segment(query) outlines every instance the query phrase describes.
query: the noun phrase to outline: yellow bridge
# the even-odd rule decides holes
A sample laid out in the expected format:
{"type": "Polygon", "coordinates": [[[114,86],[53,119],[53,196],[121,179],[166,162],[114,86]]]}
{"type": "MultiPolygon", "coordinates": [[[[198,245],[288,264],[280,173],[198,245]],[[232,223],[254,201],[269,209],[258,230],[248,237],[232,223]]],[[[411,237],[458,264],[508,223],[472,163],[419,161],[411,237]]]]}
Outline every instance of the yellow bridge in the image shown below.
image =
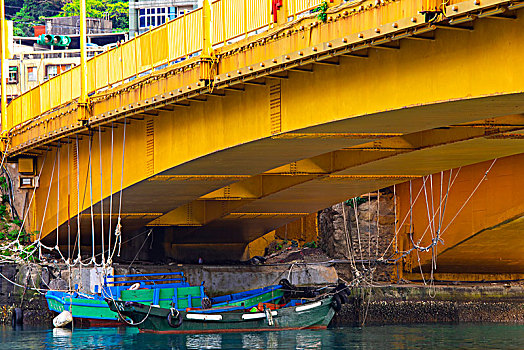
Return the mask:
{"type": "MultiPolygon", "coordinates": [[[[80,231],[83,244],[91,244],[91,237],[107,242],[120,215],[124,233],[140,231],[144,227],[162,227],[164,251],[175,257],[206,254],[238,259],[247,243],[278,227],[333,204],[367,192],[446,170],[523,153],[524,93],[522,54],[524,50],[524,2],[496,0],[441,1],[419,0],[332,2],[286,0],[279,9],[267,0],[218,0],[139,36],[87,61],[89,100],[87,111],[78,103],[80,74],[79,66],[52,79],[12,101],[8,107],[8,135],[5,152],[10,159],[34,159],[40,186],[28,197],[26,221],[42,242],[65,244],[80,231]]],[[[453,231],[453,245],[459,245],[485,226],[453,231]]],[[[523,272],[524,265],[501,264],[498,273],[523,272]]],[[[523,256],[522,240],[515,234],[511,241],[523,256]]],[[[471,261],[482,260],[483,251],[468,256],[471,261]]],[[[495,246],[501,242],[492,237],[485,241],[495,246]]],[[[401,204],[409,200],[400,187],[401,204]]],[[[506,221],[493,218],[486,226],[506,221]]],[[[423,264],[429,264],[430,257],[422,254],[423,264]]]]}

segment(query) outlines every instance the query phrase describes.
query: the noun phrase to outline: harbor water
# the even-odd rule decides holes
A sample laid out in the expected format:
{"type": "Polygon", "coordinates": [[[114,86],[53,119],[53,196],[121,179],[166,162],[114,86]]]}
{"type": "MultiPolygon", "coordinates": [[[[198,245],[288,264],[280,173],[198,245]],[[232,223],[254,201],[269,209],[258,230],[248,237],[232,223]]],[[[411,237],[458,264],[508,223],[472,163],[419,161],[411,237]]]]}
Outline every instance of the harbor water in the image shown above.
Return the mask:
{"type": "Polygon", "coordinates": [[[316,330],[227,334],[187,335],[172,335],[142,334],[133,328],[100,328],[78,329],[51,329],[28,327],[15,328],[4,326],[0,329],[0,350],[17,349],[23,350],[38,349],[227,349],[436,349],[524,349],[524,325],[492,324],[463,324],[455,325],[433,324],[431,325],[375,326],[335,328],[320,331],[316,330]]]}

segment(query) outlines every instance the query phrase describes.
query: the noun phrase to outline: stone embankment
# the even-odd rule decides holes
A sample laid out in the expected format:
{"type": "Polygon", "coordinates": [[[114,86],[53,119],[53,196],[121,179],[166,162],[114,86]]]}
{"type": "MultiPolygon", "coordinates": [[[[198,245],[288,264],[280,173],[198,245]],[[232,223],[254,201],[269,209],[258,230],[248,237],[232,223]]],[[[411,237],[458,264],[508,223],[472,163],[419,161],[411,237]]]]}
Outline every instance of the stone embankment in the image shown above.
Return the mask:
{"type": "Polygon", "coordinates": [[[425,323],[452,323],[481,322],[524,323],[524,287],[520,285],[504,285],[451,286],[403,286],[399,285],[367,288],[355,290],[348,304],[343,305],[341,310],[332,321],[332,326],[402,324],[425,323]]]}
{"type": "Polygon", "coordinates": [[[25,324],[32,325],[42,325],[51,324],[54,314],[48,310],[47,304],[42,294],[36,291],[29,289],[34,287],[38,288],[42,288],[45,283],[42,279],[48,279],[49,275],[47,269],[43,269],[35,265],[30,268],[26,265],[22,266],[12,264],[8,265],[0,265],[0,272],[3,277],[0,277],[0,324],[11,324],[13,321],[13,314],[16,314],[16,309],[19,309],[20,320],[25,324]],[[12,282],[19,284],[23,286],[27,285],[30,288],[23,288],[15,286],[12,282]]]}
{"type": "MultiPolygon", "coordinates": [[[[359,271],[369,275],[371,271],[365,271],[372,267],[372,280],[388,282],[393,280],[395,265],[376,264],[377,260],[385,259],[394,255],[396,247],[395,234],[395,199],[391,188],[361,197],[356,201],[351,200],[337,204],[323,210],[319,213],[319,246],[331,257],[337,259],[352,259],[356,262],[355,267],[359,271]]],[[[336,269],[345,278],[352,278],[349,266],[341,266],[336,269]]]]}

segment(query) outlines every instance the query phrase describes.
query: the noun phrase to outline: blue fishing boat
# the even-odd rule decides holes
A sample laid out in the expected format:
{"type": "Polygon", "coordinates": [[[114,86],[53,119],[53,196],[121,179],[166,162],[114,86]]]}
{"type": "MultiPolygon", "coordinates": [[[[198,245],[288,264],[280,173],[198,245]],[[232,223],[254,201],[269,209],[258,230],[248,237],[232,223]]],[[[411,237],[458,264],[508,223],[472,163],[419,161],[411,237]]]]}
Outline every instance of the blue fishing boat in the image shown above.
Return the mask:
{"type": "Polygon", "coordinates": [[[211,298],[206,295],[203,282],[200,286],[190,286],[182,272],[167,273],[141,274],[108,276],[104,279],[104,283],[100,293],[88,294],[79,292],[47,291],[46,298],[50,310],[60,313],[65,310],[69,311],[75,320],[79,320],[89,326],[116,326],[133,322],[124,322],[125,316],[119,314],[118,310],[110,310],[107,300],[116,300],[137,303],[148,306],[153,305],[164,308],[180,310],[206,309],[221,310],[242,310],[254,307],[262,303],[272,303],[277,302],[285,295],[280,284],[211,298]],[[171,278],[156,278],[161,276],[171,276],[171,278]]]}
{"type": "MultiPolygon", "coordinates": [[[[61,291],[48,291],[45,296],[50,310],[60,313],[66,310],[70,312],[75,320],[79,320],[90,326],[110,326],[121,325],[118,313],[110,310],[105,299],[107,298],[120,299],[126,291],[132,292],[134,290],[149,290],[158,295],[163,290],[173,290],[190,287],[184,276],[183,272],[169,272],[167,273],[134,274],[124,275],[109,275],[104,278],[104,283],[99,293],[95,285],[95,293],[91,294],[85,293],[78,291],[71,292],[61,291]],[[163,276],[167,278],[159,278],[163,276]]],[[[197,286],[200,292],[200,299],[205,297],[203,286],[197,286]]],[[[198,296],[193,295],[193,299],[198,299],[198,296]]],[[[75,290],[78,290],[78,286],[75,286],[75,290]]]]}

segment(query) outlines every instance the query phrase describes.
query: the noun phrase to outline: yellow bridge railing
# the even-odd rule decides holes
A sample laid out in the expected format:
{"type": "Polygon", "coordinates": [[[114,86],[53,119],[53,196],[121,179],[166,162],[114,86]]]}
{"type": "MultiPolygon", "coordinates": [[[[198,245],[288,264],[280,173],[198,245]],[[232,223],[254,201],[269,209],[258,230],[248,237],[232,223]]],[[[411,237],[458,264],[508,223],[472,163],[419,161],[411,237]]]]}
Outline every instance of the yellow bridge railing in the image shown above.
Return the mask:
{"type": "MultiPolygon", "coordinates": [[[[153,70],[199,54],[203,50],[204,34],[204,11],[200,8],[179,17],[134,38],[114,48],[92,58],[87,62],[88,76],[88,90],[90,94],[119,85],[153,70]]],[[[209,40],[214,47],[224,45],[233,40],[248,36],[253,33],[265,31],[273,25],[272,0],[216,0],[211,3],[211,16],[212,22],[209,40]]],[[[9,105],[7,111],[7,130],[65,104],[72,102],[80,96],[80,67],[77,66],[43,83],[13,100],[9,105]]],[[[384,12],[379,16],[403,18],[436,5],[438,0],[395,0],[383,2],[384,12]],[[388,11],[389,2],[395,5],[388,11]]],[[[287,0],[287,17],[293,19],[320,5],[322,0],[287,0]]],[[[354,2],[356,6],[363,2],[354,2]]]]}

